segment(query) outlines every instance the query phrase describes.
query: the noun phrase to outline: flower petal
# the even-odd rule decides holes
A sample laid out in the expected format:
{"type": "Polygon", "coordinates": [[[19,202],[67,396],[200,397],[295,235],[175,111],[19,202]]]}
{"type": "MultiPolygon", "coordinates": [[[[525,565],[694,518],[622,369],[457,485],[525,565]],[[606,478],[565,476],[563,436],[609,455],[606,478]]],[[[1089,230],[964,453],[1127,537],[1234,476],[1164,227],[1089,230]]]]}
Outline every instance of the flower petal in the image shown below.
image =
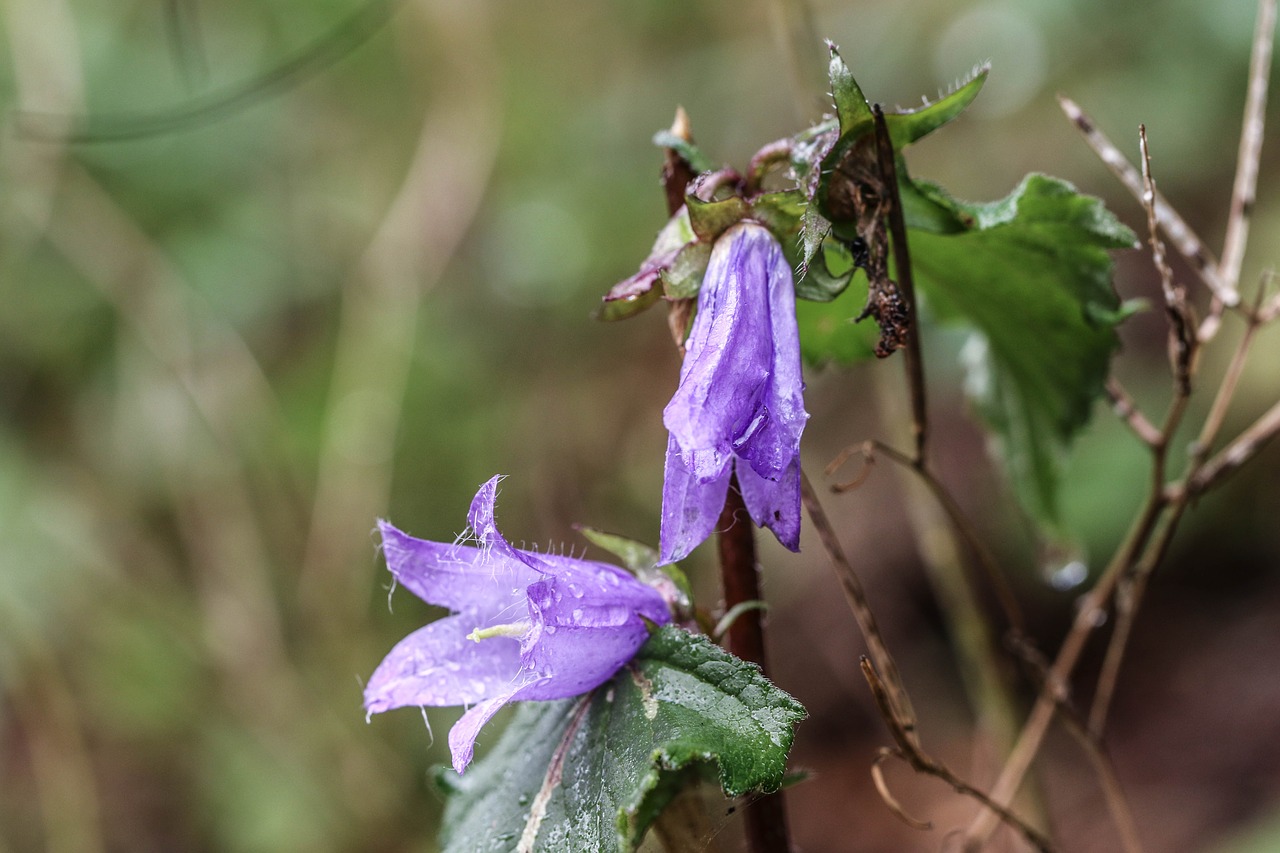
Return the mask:
{"type": "Polygon", "coordinates": [[[808,417],[804,407],[803,392],[804,388],[794,286],[790,268],[780,249],[766,260],[767,293],[772,354],[768,380],[761,399],[758,426],[753,433],[740,440],[736,451],[740,457],[747,460],[758,474],[767,479],[776,479],[792,463],[799,451],[800,439],[808,417]]]}
{"type": "Polygon", "coordinates": [[[664,481],[660,537],[660,564],[664,565],[683,559],[698,545],[710,536],[716,525],[723,507],[732,468],[727,460],[722,472],[717,478],[707,482],[701,482],[688,471],[680,455],[675,436],[671,435],[668,444],[664,481]]]}
{"type": "Polygon", "coordinates": [[[513,588],[518,593],[539,577],[524,561],[487,549],[480,549],[463,545],[432,542],[407,535],[386,521],[378,521],[387,567],[397,581],[425,602],[457,611],[482,611],[500,609],[503,601],[511,597],[513,588]]]}
{"type": "Polygon", "coordinates": [[[490,552],[497,557],[522,563],[539,574],[544,573],[550,568],[542,556],[528,551],[514,549],[497,528],[495,517],[495,508],[498,484],[503,480],[503,475],[496,475],[480,487],[472,502],[468,516],[469,527],[481,548],[490,552]]]}
{"type": "Polygon", "coordinates": [[[750,222],[732,226],[715,244],[698,298],[698,310],[686,347],[679,386],[664,411],[664,422],[679,446],[689,471],[704,482],[719,477],[739,438],[752,429],[769,376],[773,358],[768,301],[760,291],[779,261],[787,268],[776,240],[765,228],[750,222]]]}
{"type": "MultiPolygon", "coordinates": [[[[396,645],[373,673],[364,691],[364,706],[370,714],[406,706],[442,706],[468,704],[500,695],[509,690],[521,671],[520,643],[513,637],[494,637],[477,643],[466,638],[473,629],[502,622],[498,613],[483,625],[477,625],[474,616],[463,614],[444,618],[413,632],[396,645]]],[[[527,612],[523,607],[513,618],[526,618],[527,612]]]]}
{"type": "Polygon", "coordinates": [[[578,695],[595,688],[615,674],[648,639],[648,628],[641,616],[659,625],[670,621],[671,613],[660,593],[618,568],[603,564],[580,561],[576,565],[529,586],[529,609],[534,627],[522,648],[522,665],[529,672],[546,678],[522,694],[522,698],[545,700],[578,695]]]}
{"type": "Polygon", "coordinates": [[[749,513],[755,523],[771,530],[782,545],[792,551],[798,551],[801,522],[800,469],[798,452],[776,480],[766,479],[757,474],[752,465],[739,463],[736,467],[739,486],[749,513]]]}
{"type": "Polygon", "coordinates": [[[462,774],[473,759],[475,743],[480,730],[502,707],[518,698],[529,698],[522,695],[522,691],[530,685],[523,684],[500,695],[481,702],[467,710],[451,729],[448,738],[452,759],[452,764],[456,772],[462,774]]]}

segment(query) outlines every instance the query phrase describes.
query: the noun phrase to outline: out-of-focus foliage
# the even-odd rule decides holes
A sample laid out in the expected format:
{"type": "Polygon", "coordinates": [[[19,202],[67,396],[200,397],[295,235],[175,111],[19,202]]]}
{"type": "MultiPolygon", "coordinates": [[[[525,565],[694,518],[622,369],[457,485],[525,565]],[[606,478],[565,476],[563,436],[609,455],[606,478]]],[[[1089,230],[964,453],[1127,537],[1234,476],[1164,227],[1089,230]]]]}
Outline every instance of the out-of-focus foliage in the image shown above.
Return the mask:
{"type": "MultiPolygon", "coordinates": [[[[819,95],[797,109],[768,3],[403,1],[363,40],[349,39],[321,63],[309,51],[362,9],[357,0],[172,0],[164,3],[7,0],[0,22],[0,718],[0,847],[16,850],[431,850],[442,805],[427,776],[448,752],[412,711],[363,724],[359,683],[397,638],[430,616],[404,595],[389,614],[372,534],[375,517],[392,514],[426,537],[457,534],[453,509],[497,470],[540,485],[509,505],[513,525],[562,542],[578,521],[651,542],[656,537],[665,403],[679,366],[660,316],[609,326],[588,320],[602,287],[627,275],[666,218],[651,137],[683,103],[702,148],[741,165],[759,145],[817,119],[819,95]],[[201,105],[279,68],[297,68],[260,97],[174,123],[163,133],[118,141],[59,142],[201,105]]],[[[1110,200],[1132,226],[1142,221],[1058,114],[1052,92],[1069,92],[1121,141],[1147,121],[1162,189],[1216,243],[1229,187],[1253,2],[911,2],[815,3],[817,30],[840,44],[864,91],[906,105],[991,58],[992,75],[970,113],[912,149],[912,176],[941,181],[959,198],[994,198],[1030,171],[1050,171],[1110,200]]],[[[857,645],[825,618],[832,594],[818,548],[789,564],[766,552],[780,653],[803,654],[778,680],[815,712],[805,761],[835,757],[830,787],[795,787],[797,836],[807,849],[837,849],[855,819],[823,804],[823,789],[853,801],[866,849],[936,849],[936,838],[907,835],[860,781],[866,722],[865,689],[822,667],[856,659],[857,645]]],[[[1120,429],[1085,438],[1104,477],[1066,477],[1065,509],[1102,553],[1133,502],[1113,472],[1144,469],[1120,429]]],[[[856,382],[811,376],[813,466],[868,428],[856,382]]],[[[946,697],[951,675],[930,673],[937,639],[910,599],[891,612],[918,676],[946,697]]],[[[1243,564],[1280,553],[1269,518],[1221,510],[1213,521],[1246,525],[1229,540],[1243,564]]],[[[872,530],[857,551],[890,595],[899,527],[872,530]]],[[[1166,382],[1158,351],[1130,377],[1141,395],[1159,399],[1166,382]]],[[[1276,225],[1265,163],[1254,245],[1267,248],[1276,225]]],[[[1151,849],[1183,849],[1222,830],[1220,814],[1151,849]]],[[[945,382],[955,348],[930,341],[932,377],[945,382]]],[[[1159,317],[1134,323],[1132,349],[1162,333],[1159,317]]],[[[996,513],[985,520],[1018,552],[1017,524],[996,513]]],[[[1255,812],[1277,797],[1273,780],[1250,789],[1255,812]]],[[[965,718],[954,696],[938,700],[933,718],[965,718]]],[[[1178,789],[1208,803],[1207,772],[1178,789]]],[[[1245,378],[1260,396],[1275,391],[1271,372],[1245,378]]],[[[432,729],[446,731],[456,712],[430,711],[432,729]]],[[[1127,297],[1150,281],[1130,266],[1127,297]]],[[[1275,259],[1251,255],[1245,281],[1275,259]]],[[[712,588],[693,560],[693,587],[712,588]]]]}

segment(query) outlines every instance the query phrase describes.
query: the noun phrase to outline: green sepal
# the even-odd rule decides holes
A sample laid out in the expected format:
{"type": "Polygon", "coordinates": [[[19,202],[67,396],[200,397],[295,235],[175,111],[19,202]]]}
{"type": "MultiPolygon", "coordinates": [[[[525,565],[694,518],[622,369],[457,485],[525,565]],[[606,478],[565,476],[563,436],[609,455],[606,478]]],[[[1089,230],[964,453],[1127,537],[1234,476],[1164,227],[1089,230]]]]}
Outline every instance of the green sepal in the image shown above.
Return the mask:
{"type": "Polygon", "coordinates": [[[665,285],[664,272],[677,260],[679,252],[695,240],[687,208],[682,206],[668,221],[658,234],[648,256],[642,263],[638,272],[613,286],[605,296],[595,315],[596,319],[610,321],[625,319],[647,309],[663,295],[663,287],[659,287],[660,282],[665,285]]]}
{"type": "Polygon", "coordinates": [[[664,129],[655,133],[652,142],[659,147],[671,149],[687,162],[694,173],[701,173],[713,169],[710,159],[693,143],[676,135],[669,130],[664,129]]]}
{"type": "Polygon", "coordinates": [[[660,274],[665,296],[670,299],[695,298],[699,292],[706,269],[709,263],[712,247],[711,243],[698,241],[689,243],[680,249],[670,263],[660,274]]]}
{"type": "Polygon", "coordinates": [[[694,607],[692,589],[685,573],[674,563],[658,567],[659,555],[657,550],[641,542],[586,526],[579,526],[578,530],[593,544],[618,558],[624,566],[640,580],[664,593],[664,597],[683,613],[677,613],[677,617],[692,613],[694,607]]]}
{"type": "Polygon", "coordinates": [[[872,126],[874,119],[872,111],[863,93],[833,42],[827,41],[827,46],[830,54],[829,73],[832,96],[835,104],[841,137],[863,132],[872,126]]]}
{"type": "Polygon", "coordinates": [[[656,286],[656,281],[645,289],[639,290],[633,295],[611,299],[606,298],[593,315],[594,319],[607,322],[611,322],[629,318],[646,310],[659,300],[663,294],[663,288],[656,286]]]}
{"type": "Polygon", "coordinates": [[[805,194],[797,189],[766,193],[754,197],[750,203],[750,216],[769,229],[781,243],[801,228],[802,219],[810,208],[805,194]]]}
{"type": "Polygon", "coordinates": [[[816,253],[803,268],[803,274],[798,276],[795,286],[796,295],[799,299],[820,302],[830,302],[840,296],[850,284],[855,271],[852,255],[847,247],[837,239],[826,239],[820,245],[816,253]]]}
{"type": "Polygon", "coordinates": [[[704,201],[691,194],[686,197],[686,206],[692,229],[698,241],[710,244],[732,225],[749,215],[750,207],[744,199],[734,196],[718,200],[704,201]]]}
{"type": "Polygon", "coordinates": [[[982,65],[975,69],[967,80],[945,96],[914,109],[885,113],[885,122],[895,151],[899,151],[906,146],[922,138],[955,118],[968,107],[979,94],[989,74],[990,65],[982,65]]]}

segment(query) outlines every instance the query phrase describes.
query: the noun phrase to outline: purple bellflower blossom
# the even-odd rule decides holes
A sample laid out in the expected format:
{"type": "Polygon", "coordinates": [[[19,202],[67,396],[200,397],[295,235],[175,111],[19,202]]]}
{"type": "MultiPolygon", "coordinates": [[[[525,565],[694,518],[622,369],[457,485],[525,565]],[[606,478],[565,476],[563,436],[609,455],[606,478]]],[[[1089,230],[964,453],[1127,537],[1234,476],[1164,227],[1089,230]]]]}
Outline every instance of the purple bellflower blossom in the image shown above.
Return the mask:
{"type": "Polygon", "coordinates": [[[806,421],[794,287],[791,271],[778,242],[765,227],[745,220],[727,230],[715,243],[698,297],[697,313],[689,336],[678,389],[664,411],[664,422],[670,433],[666,460],[660,540],[661,563],[680,560],[712,534],[723,507],[730,478],[735,471],[746,507],[755,524],[770,528],[785,547],[798,551],[800,524],[799,442],[806,421]]]}
{"type": "Polygon", "coordinates": [[[382,520],[379,524],[387,565],[394,578],[422,600],[455,612],[410,634],[393,648],[371,677],[364,691],[364,705],[370,715],[403,706],[471,706],[449,733],[453,767],[461,774],[471,761],[479,729],[502,707],[512,701],[561,699],[588,692],[609,679],[630,660],[649,637],[645,620],[665,625],[672,617],[663,596],[619,567],[561,555],[536,553],[512,547],[495,527],[494,507],[500,476],[481,486],[470,507],[469,526],[477,546],[430,542],[409,536],[382,520]]]}

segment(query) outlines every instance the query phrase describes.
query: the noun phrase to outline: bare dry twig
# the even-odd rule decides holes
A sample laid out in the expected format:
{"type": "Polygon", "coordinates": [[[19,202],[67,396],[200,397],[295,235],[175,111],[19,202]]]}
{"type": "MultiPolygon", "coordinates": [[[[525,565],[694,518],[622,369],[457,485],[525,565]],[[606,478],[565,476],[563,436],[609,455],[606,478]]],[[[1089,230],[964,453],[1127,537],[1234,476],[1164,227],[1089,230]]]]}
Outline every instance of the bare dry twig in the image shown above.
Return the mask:
{"type": "MultiPolygon", "coordinates": [[[[1227,290],[1219,269],[1219,263],[1205,244],[1163,196],[1157,193],[1154,198],[1157,220],[1161,230],[1190,264],[1211,292],[1218,294],[1227,290]]],[[[1137,200],[1141,201],[1145,192],[1139,171],[1096,125],[1077,103],[1068,97],[1058,95],[1059,104],[1066,115],[1083,135],[1087,143],[1137,200]]]]}
{"type": "MultiPolygon", "coordinates": [[[[1164,470],[1167,445],[1181,417],[1189,389],[1183,381],[1175,381],[1175,396],[1157,442],[1148,441],[1154,456],[1152,489],[1133,527],[1100,579],[1084,598],[1012,754],[991,791],[992,800],[1003,805],[1010,801],[1036,754],[1056,710],[1055,697],[1060,696],[1099,615],[1122,587],[1128,600],[1120,604],[1130,621],[1139,606],[1146,581],[1164,556],[1190,500],[1251,457],[1280,430],[1280,402],[1215,457],[1204,460],[1234,394],[1246,351],[1260,319],[1269,315],[1259,297],[1258,306],[1243,311],[1250,323],[1192,451],[1192,462],[1182,482],[1167,487],[1164,470]]],[[[1233,226],[1224,251],[1227,263],[1220,267],[1172,208],[1156,193],[1149,177],[1139,185],[1135,171],[1074,103],[1060,98],[1064,110],[1105,162],[1135,194],[1143,197],[1150,221],[1154,220],[1191,262],[1214,294],[1214,307],[1196,334],[1200,344],[1212,339],[1223,309],[1237,305],[1239,266],[1243,255],[1261,141],[1262,115],[1274,32],[1276,0],[1260,0],[1242,142],[1232,209],[1233,226]]],[[[1124,626],[1113,638],[1091,718],[1095,723],[1093,737],[1098,736],[1129,630],[1124,626]]],[[[965,850],[979,850],[995,827],[997,815],[984,809],[966,830],[965,850]]],[[[1187,377],[1194,365],[1187,360],[1187,377]]]]}
{"type": "Polygon", "coordinates": [[[868,653],[884,676],[887,699],[906,737],[916,739],[916,718],[898,669],[883,639],[860,579],[848,559],[807,475],[801,471],[802,501],[832,565],[850,607],[866,642],[868,653]]]}
{"type": "Polygon", "coordinates": [[[896,717],[889,695],[871,661],[865,655],[860,661],[861,668],[879,708],[881,715],[896,743],[896,748],[882,748],[873,766],[873,777],[880,793],[895,814],[914,827],[928,829],[931,824],[908,817],[896,799],[891,796],[878,767],[888,755],[900,758],[917,771],[944,781],[960,794],[974,799],[993,811],[1001,819],[1017,831],[1037,850],[1046,853],[1054,849],[1050,840],[1007,807],[993,801],[990,796],[961,778],[946,766],[922,750],[914,733],[907,731],[896,717]]]}

